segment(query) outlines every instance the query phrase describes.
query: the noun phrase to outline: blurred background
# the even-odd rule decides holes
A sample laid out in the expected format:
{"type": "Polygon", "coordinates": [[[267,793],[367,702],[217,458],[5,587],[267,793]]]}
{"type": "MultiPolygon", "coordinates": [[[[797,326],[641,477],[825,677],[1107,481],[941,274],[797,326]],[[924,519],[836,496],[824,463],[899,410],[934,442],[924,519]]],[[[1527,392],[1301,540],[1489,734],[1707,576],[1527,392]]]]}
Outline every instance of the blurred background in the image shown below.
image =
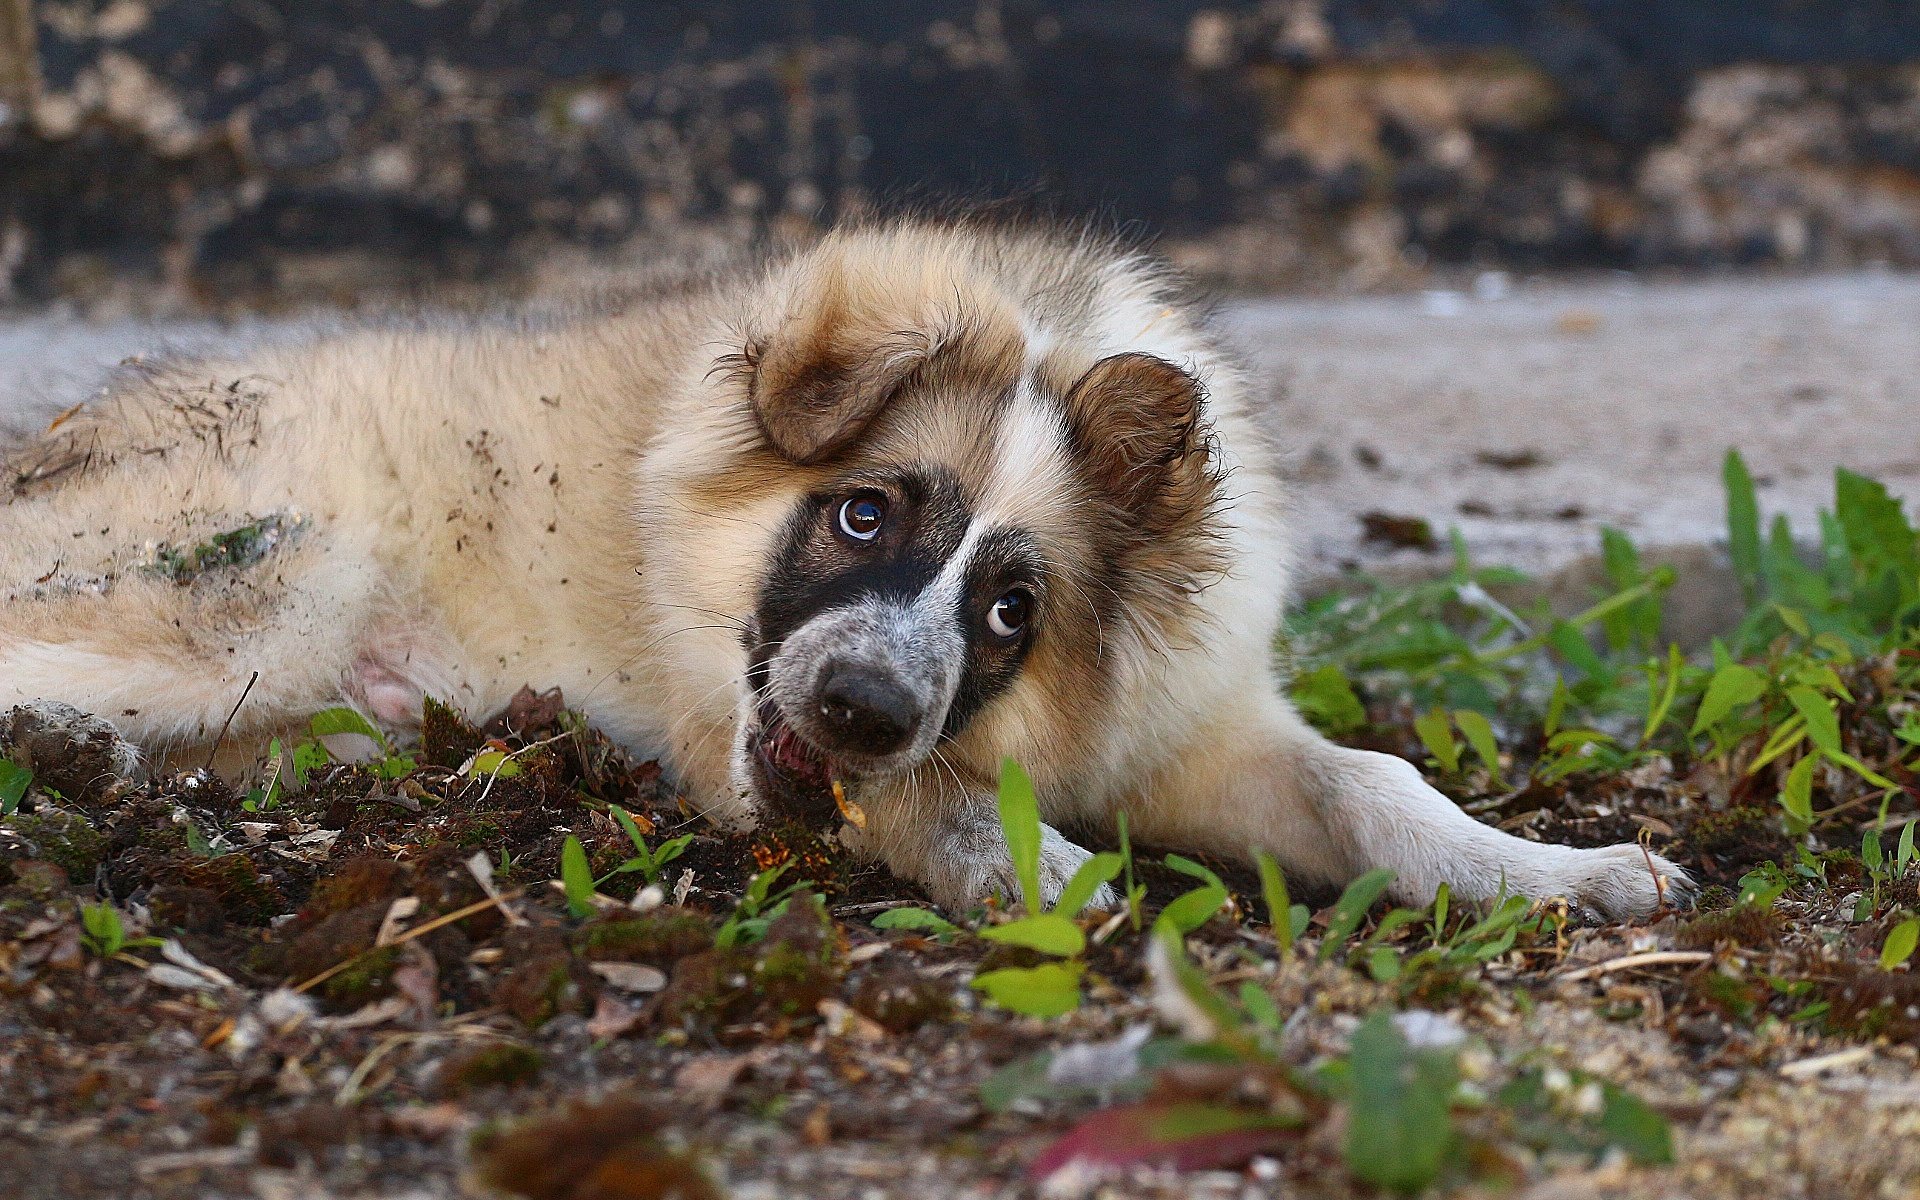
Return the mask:
{"type": "MultiPolygon", "coordinates": [[[[713,260],[755,241],[801,241],[846,215],[958,202],[1096,221],[1145,238],[1225,299],[1221,322],[1257,368],[1295,465],[1308,581],[1367,571],[1444,570],[1451,526],[1486,560],[1578,573],[1608,524],[1676,554],[1709,553],[1724,528],[1718,466],[1730,444],[1747,452],[1766,504],[1809,534],[1839,464],[1875,474],[1905,495],[1920,491],[1920,4],[1907,0],[1101,0],[685,0],[0,0],[0,431],[71,404],[103,365],[158,343],[280,332],[294,316],[421,300],[441,306],[547,296],[659,265],[713,260]]],[[[1705,590],[1693,598],[1709,628],[1729,595],[1705,590]]]]}
{"type": "Polygon", "coordinates": [[[543,273],[707,251],[754,234],[802,237],[841,216],[906,201],[998,200],[1140,228],[1198,274],[1239,290],[1408,288],[1453,270],[1920,265],[1920,6],[1906,0],[1287,0],[1232,4],[1161,0],[759,0],[226,0],[0,0],[0,297],[144,310],[348,302],[451,285],[536,286],[543,273]]]}

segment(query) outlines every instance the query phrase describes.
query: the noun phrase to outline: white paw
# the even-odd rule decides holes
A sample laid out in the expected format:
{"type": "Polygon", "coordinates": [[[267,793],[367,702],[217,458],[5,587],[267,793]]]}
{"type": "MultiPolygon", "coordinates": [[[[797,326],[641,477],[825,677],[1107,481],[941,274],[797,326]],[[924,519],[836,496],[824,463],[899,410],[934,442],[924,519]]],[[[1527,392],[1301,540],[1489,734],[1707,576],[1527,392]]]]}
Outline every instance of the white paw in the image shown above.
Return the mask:
{"type": "MultiPolygon", "coordinates": [[[[952,912],[964,912],[997,895],[1009,906],[1021,903],[1021,884],[997,824],[957,830],[939,842],[933,860],[921,871],[904,872],[918,875],[937,903],[952,912]]],[[[1043,824],[1038,859],[1039,882],[1043,906],[1050,908],[1056,904],[1070,879],[1093,854],[1065,838],[1053,827],[1043,824]]],[[[1109,910],[1119,907],[1118,896],[1103,884],[1088,902],[1088,908],[1109,910]]]]}
{"type": "Polygon", "coordinates": [[[1696,888],[1688,873],[1660,855],[1647,853],[1638,844],[1622,844],[1604,848],[1573,850],[1559,866],[1551,893],[1561,895],[1578,908],[1589,910],[1610,921],[1635,920],[1653,913],[1663,905],[1669,908],[1690,907],[1696,888]]]}

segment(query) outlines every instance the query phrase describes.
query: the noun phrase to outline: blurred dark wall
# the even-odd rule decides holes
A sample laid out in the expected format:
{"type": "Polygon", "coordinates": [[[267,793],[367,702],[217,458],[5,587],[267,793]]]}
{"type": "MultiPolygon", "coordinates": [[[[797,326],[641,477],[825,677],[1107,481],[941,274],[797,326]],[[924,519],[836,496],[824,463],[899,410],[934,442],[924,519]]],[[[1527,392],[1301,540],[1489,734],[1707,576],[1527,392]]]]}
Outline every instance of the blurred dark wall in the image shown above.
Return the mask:
{"type": "Polygon", "coordinates": [[[1920,263],[1920,5],[1906,0],[1424,0],[1286,0],[1234,5],[1179,0],[687,3],[594,0],[34,0],[31,42],[0,18],[0,288],[25,301],[149,291],[213,304],[353,296],[461,281],[523,280],[531,264],[573,251],[608,262],[750,233],[802,235],[841,214],[904,201],[1015,196],[1026,206],[1141,223],[1199,271],[1249,284],[1396,283],[1438,264],[1568,267],[1745,263],[1920,263]]]}

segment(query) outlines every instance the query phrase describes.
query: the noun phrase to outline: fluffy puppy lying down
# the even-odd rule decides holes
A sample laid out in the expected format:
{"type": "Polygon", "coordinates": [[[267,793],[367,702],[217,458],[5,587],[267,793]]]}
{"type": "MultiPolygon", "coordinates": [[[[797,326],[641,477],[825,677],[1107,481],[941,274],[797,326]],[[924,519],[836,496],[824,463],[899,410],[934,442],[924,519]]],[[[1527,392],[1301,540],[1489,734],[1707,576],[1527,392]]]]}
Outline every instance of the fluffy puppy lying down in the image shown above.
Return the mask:
{"type": "MultiPolygon", "coordinates": [[[[844,836],[953,908],[1016,891],[992,796],[1003,755],[1031,771],[1048,822],[1107,827],[1124,810],[1140,839],[1227,856],[1270,850],[1297,881],[1334,886],[1379,865],[1397,871],[1396,899],[1424,902],[1443,880],[1470,899],[1508,888],[1625,917],[1653,910],[1679,870],[1628,845],[1592,850],[1528,843],[1472,820],[1398,758],[1335,746],[1304,725],[1279,690],[1272,649],[1288,576],[1287,516],[1275,447],[1254,416],[1251,388],[1153,263],[1097,240],[947,223],[851,228],[753,270],[659,287],[556,321],[375,325],[234,358],[134,364],[37,442],[8,453],[12,493],[0,516],[0,707],[50,697],[102,714],[148,748],[210,741],[257,670],[233,733],[261,738],[343,698],[394,727],[417,719],[423,695],[487,714],[525,683],[556,686],[614,735],[666,757],[691,802],[720,822],[747,822],[773,807],[830,820],[836,780],[868,818],[844,836]]],[[[1088,855],[1048,825],[1041,860],[1049,899],[1088,855]]]]}

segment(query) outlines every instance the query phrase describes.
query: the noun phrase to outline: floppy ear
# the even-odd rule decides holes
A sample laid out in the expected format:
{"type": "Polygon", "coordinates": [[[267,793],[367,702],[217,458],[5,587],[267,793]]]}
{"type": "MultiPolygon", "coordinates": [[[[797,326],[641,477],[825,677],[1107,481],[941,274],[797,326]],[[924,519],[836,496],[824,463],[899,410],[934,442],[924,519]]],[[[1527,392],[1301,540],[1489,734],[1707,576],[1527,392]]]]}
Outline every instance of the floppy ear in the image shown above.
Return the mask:
{"type": "Polygon", "coordinates": [[[1127,352],[1099,360],[1067,392],[1064,403],[1075,448],[1092,478],[1120,508],[1152,524],[1198,513],[1210,500],[1214,482],[1202,421],[1204,391],[1196,378],[1173,364],[1147,353],[1127,352]]]}
{"type": "Polygon", "coordinates": [[[760,349],[749,348],[745,356],[751,367],[749,394],[755,418],[774,449],[787,459],[806,466],[827,459],[852,442],[891,399],[903,383],[931,357],[934,342],[928,334],[910,330],[878,334],[852,329],[830,309],[790,324],[760,349]]]}

